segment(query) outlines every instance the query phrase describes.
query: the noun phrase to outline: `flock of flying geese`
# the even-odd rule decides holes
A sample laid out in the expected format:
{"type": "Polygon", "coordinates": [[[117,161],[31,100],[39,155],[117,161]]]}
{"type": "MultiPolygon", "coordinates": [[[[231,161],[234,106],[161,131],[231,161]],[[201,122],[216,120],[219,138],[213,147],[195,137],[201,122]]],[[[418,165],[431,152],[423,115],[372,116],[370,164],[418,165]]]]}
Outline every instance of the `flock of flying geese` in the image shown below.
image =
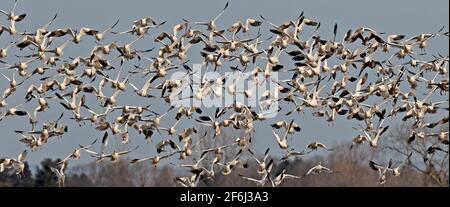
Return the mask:
{"type": "MultiPolygon", "coordinates": [[[[88,145],[78,147],[60,162],[57,168],[51,167],[51,171],[58,177],[59,185],[64,187],[65,171],[70,161],[77,160],[85,153],[101,161],[108,160],[114,162],[136,150],[139,146],[122,151],[118,150],[106,151],[109,139],[116,136],[125,144],[129,143],[129,132],[134,131],[140,134],[151,143],[154,132],[169,137],[156,143],[156,156],[132,159],[131,164],[149,162],[156,167],[161,161],[177,155],[181,161],[191,158],[194,162],[187,164],[172,164],[178,167],[188,169],[191,174],[185,177],[176,177],[175,181],[182,186],[196,187],[201,180],[214,178],[215,172],[219,171],[226,176],[241,168],[247,168],[253,159],[257,164],[258,179],[239,174],[241,178],[262,186],[268,183],[273,186],[279,186],[287,179],[300,179],[311,174],[332,173],[337,172],[319,163],[301,176],[288,174],[286,169],[272,170],[275,159],[270,159],[268,147],[262,159],[253,153],[251,144],[254,130],[254,124],[267,122],[261,108],[249,107],[235,100],[232,106],[217,108],[213,117],[206,116],[200,107],[175,107],[170,104],[171,98],[177,96],[174,91],[190,80],[186,77],[171,81],[167,77],[170,71],[180,70],[194,72],[187,64],[189,48],[199,47],[202,64],[219,72],[252,70],[248,81],[274,81],[279,86],[275,89],[281,97],[274,96],[275,91],[266,91],[259,101],[267,106],[279,101],[291,107],[284,116],[299,116],[307,110],[315,117],[321,117],[331,124],[340,116],[359,122],[358,135],[353,139],[351,148],[366,143],[375,151],[389,126],[383,124],[386,119],[401,116],[403,121],[414,120],[410,138],[404,142],[412,143],[416,139],[437,139],[440,143],[429,147],[428,154],[448,153],[448,130],[430,134],[426,130],[449,123],[448,108],[440,106],[448,103],[449,82],[448,77],[448,56],[437,55],[431,60],[423,60],[428,41],[449,34],[441,29],[435,33],[423,34],[408,38],[404,35],[389,35],[364,27],[347,31],[342,39],[337,39],[338,25],[334,26],[333,39],[323,39],[318,33],[321,23],[303,15],[279,25],[271,22],[262,16],[236,22],[228,28],[219,28],[215,23],[226,10],[229,4],[212,20],[205,22],[196,22],[184,19],[170,31],[158,34],[157,29],[167,22],[160,22],[148,17],[133,21],[129,30],[121,32],[114,31],[118,20],[108,28],[99,30],[88,28],[75,29],[71,28],[50,29],[57,15],[42,27],[32,31],[20,32],[15,26],[26,18],[26,14],[16,14],[16,0],[11,11],[0,11],[8,23],[0,27],[0,38],[12,37],[13,41],[0,49],[0,74],[10,83],[0,98],[0,123],[9,118],[28,118],[30,130],[16,130],[21,142],[32,151],[39,150],[53,137],[58,138],[68,133],[67,124],[63,123],[64,114],[70,114],[70,120],[80,124],[88,123],[103,135],[100,152],[91,148],[97,143],[97,139],[88,145]],[[224,129],[231,127],[245,132],[228,145],[212,146],[207,149],[198,149],[193,145],[210,135],[216,140],[224,129]],[[126,93],[129,97],[163,101],[170,107],[163,113],[155,112],[151,106],[118,105],[118,95],[126,93]],[[77,47],[82,41],[95,41],[97,45],[91,51],[89,56],[68,57],[63,54],[66,47],[77,47]],[[49,110],[50,106],[59,107],[65,112],[50,122],[39,122],[39,115],[49,110]],[[138,50],[132,46],[142,43],[145,38],[151,38],[154,45],[161,45],[154,58],[147,55],[154,49],[138,50]],[[24,102],[15,106],[8,105],[8,99],[20,87],[27,88],[24,102]],[[134,40],[121,46],[117,41],[109,43],[104,42],[107,36],[131,36],[134,40]],[[9,50],[15,48],[19,51],[33,51],[30,55],[16,56],[19,62],[13,63],[9,50]],[[161,120],[169,115],[176,110],[172,126],[161,127],[161,120]],[[134,60],[149,66],[135,65],[123,78],[125,63],[134,60]],[[286,80],[271,80],[272,72],[282,72],[293,77],[286,80]],[[181,130],[176,127],[182,119],[189,120],[191,127],[181,130]],[[94,103],[87,103],[87,97],[93,97],[103,110],[95,112],[94,103]],[[200,133],[194,122],[208,126],[213,130],[200,133]],[[269,26],[270,35],[265,40],[260,32],[262,26],[269,26]],[[142,87],[131,81],[133,76],[146,80],[142,87]],[[37,102],[35,109],[31,112],[21,108],[37,102]],[[290,64],[279,61],[283,55],[293,60],[290,64]],[[111,85],[113,94],[104,94],[107,84],[111,85]],[[431,102],[432,98],[447,97],[447,101],[431,102]],[[239,152],[229,156],[232,160],[224,160],[224,153],[239,152]],[[427,114],[434,114],[430,123],[424,120],[427,114]],[[39,83],[30,83],[31,77],[39,77],[39,83]],[[55,45],[56,40],[65,40],[61,45],[55,45]],[[426,91],[425,98],[420,98],[422,94],[418,90],[426,91]],[[327,82],[330,86],[328,92],[324,90],[327,82]],[[250,161],[244,161],[243,156],[251,157],[250,161]],[[224,62],[237,66],[225,67],[224,62]],[[263,79],[258,79],[258,74],[263,74],[263,79]],[[443,115],[438,120],[434,120],[437,115],[443,115]],[[389,58],[379,59],[384,54],[389,58]]],[[[280,160],[284,161],[320,150],[332,150],[317,140],[301,150],[293,149],[290,145],[291,139],[301,132],[301,126],[292,119],[271,123],[274,140],[285,153],[280,160]]],[[[191,98],[201,99],[212,94],[221,98],[223,89],[232,94],[236,92],[233,86],[225,87],[226,77],[220,77],[216,81],[202,80],[200,87],[191,98]]],[[[16,158],[1,158],[0,172],[11,169],[21,176],[27,155],[27,149],[16,158]]],[[[380,184],[385,183],[387,174],[400,176],[400,168],[407,162],[394,166],[392,160],[385,166],[370,160],[370,167],[380,173],[380,184]]]]}

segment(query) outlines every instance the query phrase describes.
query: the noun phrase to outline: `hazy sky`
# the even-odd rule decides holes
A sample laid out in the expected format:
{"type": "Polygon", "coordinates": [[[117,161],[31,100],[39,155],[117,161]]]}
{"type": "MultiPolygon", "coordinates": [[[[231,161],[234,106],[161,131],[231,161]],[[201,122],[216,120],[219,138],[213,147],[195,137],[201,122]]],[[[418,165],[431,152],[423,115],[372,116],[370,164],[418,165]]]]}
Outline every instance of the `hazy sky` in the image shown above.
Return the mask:
{"type": "MultiPolygon", "coordinates": [[[[306,17],[322,22],[320,35],[325,38],[331,38],[334,23],[338,23],[339,27],[338,37],[341,38],[348,29],[355,29],[362,26],[369,27],[381,32],[385,32],[389,34],[404,34],[408,37],[422,33],[432,33],[444,26],[448,29],[449,23],[449,1],[445,0],[425,1],[419,0],[397,1],[386,0],[372,1],[351,0],[341,1],[327,1],[323,0],[305,1],[284,0],[274,1],[263,0],[257,1],[231,0],[228,9],[217,23],[219,28],[227,28],[234,22],[251,17],[259,19],[259,15],[263,15],[267,19],[276,24],[280,24],[287,20],[294,19],[303,11],[306,17]]],[[[160,22],[168,22],[157,31],[162,31],[180,23],[182,18],[194,21],[204,21],[216,16],[223,7],[226,1],[197,0],[187,1],[162,0],[152,1],[140,0],[120,1],[62,0],[58,1],[48,0],[21,0],[16,9],[17,13],[26,12],[27,16],[25,20],[17,24],[18,31],[32,31],[48,22],[51,17],[58,12],[58,17],[50,29],[69,27],[78,29],[82,27],[89,27],[103,30],[120,18],[120,22],[115,31],[129,30],[132,21],[144,17],[149,16],[160,22]]],[[[299,115],[291,115],[288,119],[295,118],[303,130],[293,136],[292,147],[301,148],[313,140],[318,140],[326,144],[331,144],[344,139],[348,141],[357,134],[351,127],[357,125],[340,117],[332,127],[323,119],[314,120],[309,113],[299,115]]],[[[79,144],[87,144],[96,138],[101,138],[102,133],[97,132],[88,124],[81,128],[68,118],[70,114],[66,112],[65,121],[69,126],[69,131],[60,141],[51,140],[40,150],[29,154],[29,163],[34,164],[46,157],[61,158],[67,155],[79,144]]],[[[15,157],[20,152],[25,149],[25,145],[18,141],[19,136],[12,131],[16,129],[29,130],[27,118],[12,118],[0,122],[0,156],[15,157]]],[[[262,151],[268,146],[272,147],[272,154],[281,155],[269,126],[270,122],[284,119],[284,115],[262,124],[258,123],[256,127],[257,131],[254,136],[255,146],[262,151]]],[[[161,139],[156,135],[154,143],[146,146],[142,135],[138,136],[134,133],[130,138],[130,148],[138,145],[142,146],[130,157],[140,157],[155,154],[154,144],[161,139]]],[[[430,42],[430,48],[443,54],[448,54],[448,38],[440,38],[430,42]]],[[[38,115],[48,121],[62,113],[60,105],[53,104],[45,113],[38,115]]],[[[71,45],[67,49],[67,54],[88,55],[93,45],[85,49],[71,45]]],[[[23,99],[24,89],[20,89],[15,96],[9,98],[10,106],[21,103],[23,99]]],[[[141,49],[147,49],[161,46],[148,39],[136,46],[141,49]]],[[[4,10],[10,10],[13,1],[1,0],[0,8],[4,10]]],[[[3,34],[0,38],[0,47],[4,47],[10,41],[3,34]]],[[[163,112],[169,107],[154,105],[153,111],[163,112]]],[[[0,89],[4,90],[8,83],[0,76],[0,89]]],[[[124,103],[136,95],[128,97],[120,96],[118,101],[124,103]]],[[[125,42],[131,41],[132,37],[126,35],[118,39],[125,42]]],[[[7,25],[6,16],[0,16],[0,24],[7,25]]],[[[72,164],[93,160],[85,155],[82,160],[72,164]]],[[[180,125],[179,130],[190,126],[188,121],[184,124],[180,125]]],[[[104,41],[111,42],[111,35],[104,41]]],[[[18,59],[10,58],[7,59],[14,62],[18,59]]],[[[170,122],[163,122],[163,126],[167,126],[170,122]]],[[[190,56],[198,56],[198,54],[189,53],[190,56]]],[[[98,144],[94,150],[99,149],[98,144]]]]}

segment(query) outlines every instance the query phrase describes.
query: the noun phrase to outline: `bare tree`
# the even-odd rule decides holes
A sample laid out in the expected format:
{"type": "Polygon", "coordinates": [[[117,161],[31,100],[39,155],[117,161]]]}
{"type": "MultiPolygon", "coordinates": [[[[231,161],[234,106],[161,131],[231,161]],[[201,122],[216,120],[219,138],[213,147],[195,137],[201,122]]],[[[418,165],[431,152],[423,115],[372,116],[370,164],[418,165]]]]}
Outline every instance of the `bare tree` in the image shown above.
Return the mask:
{"type": "MultiPolygon", "coordinates": [[[[430,180],[433,186],[449,186],[449,160],[448,145],[441,144],[441,143],[436,137],[430,136],[431,132],[430,130],[425,129],[419,132],[417,131],[410,132],[412,123],[405,123],[393,127],[389,135],[383,141],[383,149],[379,153],[389,154],[393,154],[394,157],[399,157],[402,159],[407,159],[406,167],[412,168],[424,175],[426,179],[430,180]],[[432,147],[438,147],[444,151],[437,150],[433,150],[432,147]]],[[[441,130],[448,131],[448,126],[444,126],[441,130]]],[[[428,183],[425,180],[424,183],[428,183]]]]}

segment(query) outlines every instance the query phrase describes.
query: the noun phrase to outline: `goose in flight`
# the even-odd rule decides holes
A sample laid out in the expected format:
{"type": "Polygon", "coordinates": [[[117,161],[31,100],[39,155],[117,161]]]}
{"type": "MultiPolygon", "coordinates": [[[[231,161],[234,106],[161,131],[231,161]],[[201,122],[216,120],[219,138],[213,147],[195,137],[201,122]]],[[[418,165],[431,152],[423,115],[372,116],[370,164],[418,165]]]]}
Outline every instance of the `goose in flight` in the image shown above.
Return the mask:
{"type": "Polygon", "coordinates": [[[272,127],[276,129],[277,129],[283,128],[288,129],[290,135],[296,132],[300,132],[301,130],[300,126],[296,123],[294,121],[289,129],[288,128],[289,125],[287,121],[284,120],[276,122],[273,124],[271,124],[272,127]]]}
{"type": "Polygon", "coordinates": [[[364,129],[363,132],[365,133],[366,137],[369,141],[371,147],[376,148],[378,145],[378,141],[383,134],[384,133],[388,130],[389,126],[382,127],[382,125],[384,121],[384,118],[379,124],[379,126],[378,128],[375,132],[371,131],[368,132],[372,132],[376,135],[372,136],[364,129]]]}
{"type": "Polygon", "coordinates": [[[296,151],[293,149],[289,149],[291,150],[287,150],[287,153],[280,159],[283,161],[287,161],[290,157],[301,156],[308,154],[309,152],[304,151],[306,150],[300,151],[296,151]]]}
{"type": "Polygon", "coordinates": [[[433,133],[427,134],[427,136],[436,137],[438,137],[438,140],[443,144],[449,145],[449,141],[448,137],[449,135],[449,131],[444,131],[446,130],[442,129],[437,133],[433,133]]]}
{"type": "Polygon", "coordinates": [[[215,23],[220,16],[224,13],[227,8],[229,4],[229,2],[227,2],[225,6],[221,12],[212,20],[208,22],[195,22],[195,24],[204,25],[208,26],[207,27],[207,30],[211,32],[216,32],[216,23],[215,23]]]}
{"type": "MultiPolygon", "coordinates": [[[[37,30],[33,33],[28,33],[24,32],[20,34],[25,36],[24,37],[22,41],[22,42],[17,45],[20,49],[22,49],[33,43],[37,44],[39,50],[42,51],[42,49],[45,43],[50,32],[47,29],[54,21],[57,17],[56,13],[54,16],[48,23],[41,27],[36,29],[37,30]]],[[[48,38],[49,41],[52,38],[48,38]]]]}
{"type": "Polygon", "coordinates": [[[225,149],[231,146],[232,145],[222,145],[224,146],[215,147],[204,150],[203,151],[200,157],[203,157],[210,152],[214,152],[214,156],[215,156],[213,160],[213,164],[215,164],[219,163],[222,159],[224,153],[224,149],[225,149]]]}
{"type": "Polygon", "coordinates": [[[25,150],[21,153],[20,153],[17,159],[11,158],[6,158],[0,159],[0,173],[12,168],[15,168],[16,174],[19,175],[23,176],[23,172],[25,167],[25,162],[27,154],[28,154],[26,150],[25,150]]]}
{"type": "Polygon", "coordinates": [[[188,128],[184,130],[179,134],[178,135],[180,143],[182,141],[186,141],[191,140],[191,135],[196,134],[197,132],[196,128],[192,127],[188,128]]]}
{"type": "Polygon", "coordinates": [[[81,37],[84,37],[82,36],[87,35],[95,37],[95,35],[99,33],[98,31],[93,29],[87,28],[81,28],[79,32],[75,31],[71,29],[68,30],[68,32],[72,37],[72,42],[76,43],[74,44],[79,44],[81,41],[81,37]]]}
{"type": "Polygon", "coordinates": [[[97,54],[101,52],[102,54],[107,55],[111,53],[111,51],[117,49],[118,45],[117,46],[116,42],[114,42],[109,44],[103,45],[102,45],[98,43],[97,42],[98,46],[94,47],[94,48],[91,52],[91,57],[95,57],[97,54]]]}
{"type": "Polygon", "coordinates": [[[28,115],[28,111],[18,110],[18,106],[19,107],[25,104],[31,100],[32,99],[28,99],[26,102],[10,108],[11,109],[8,109],[6,113],[0,116],[0,123],[5,117],[20,116],[26,116],[28,115]]]}
{"type": "Polygon", "coordinates": [[[331,173],[335,172],[326,167],[321,164],[321,162],[319,162],[319,163],[310,169],[305,175],[306,176],[312,173],[317,174],[315,175],[319,175],[324,172],[331,173]]]}
{"type": "Polygon", "coordinates": [[[369,161],[369,165],[373,170],[378,172],[379,176],[379,177],[378,181],[380,185],[384,185],[386,183],[387,179],[387,175],[386,175],[388,170],[392,170],[391,168],[393,163],[392,160],[391,158],[386,166],[382,166],[376,163],[372,160],[369,161]]]}
{"type": "Polygon", "coordinates": [[[19,73],[20,76],[25,77],[27,74],[27,70],[30,64],[39,59],[41,57],[33,57],[35,58],[30,58],[30,59],[24,62],[20,61],[20,59],[19,58],[19,63],[14,65],[6,64],[4,64],[6,67],[0,69],[17,69],[19,73]]]}
{"type": "Polygon", "coordinates": [[[148,94],[148,90],[152,87],[150,87],[152,82],[155,80],[156,80],[157,76],[155,75],[154,77],[147,79],[141,89],[138,88],[133,84],[129,82],[128,83],[134,90],[137,95],[141,97],[153,97],[152,95],[148,94]]]}
{"type": "MultiPolygon", "coordinates": [[[[240,164],[243,162],[240,159],[239,161],[239,157],[243,151],[241,149],[232,160],[227,162],[223,164],[224,163],[217,163],[217,164],[222,166],[223,167],[222,174],[225,176],[227,176],[231,174],[233,170],[234,169],[240,164]]],[[[245,163],[244,166],[245,168],[245,163]]]]}
{"type": "Polygon", "coordinates": [[[450,152],[447,150],[443,149],[440,147],[436,145],[431,145],[433,146],[428,147],[426,151],[427,151],[427,154],[433,154],[437,151],[439,151],[444,152],[448,154],[450,152]]]}
{"type": "Polygon", "coordinates": [[[5,170],[10,169],[12,168],[14,163],[14,159],[8,158],[2,158],[0,161],[1,161],[0,166],[0,172],[4,172],[5,170]]]}
{"type": "Polygon", "coordinates": [[[257,179],[244,176],[238,173],[239,176],[243,179],[253,182],[259,186],[263,187],[267,181],[271,182],[270,176],[271,170],[272,172],[273,164],[273,159],[269,161],[265,167],[264,172],[265,173],[261,174],[260,173],[261,177],[259,180],[257,179]]]}
{"type": "Polygon", "coordinates": [[[70,40],[68,40],[61,45],[52,50],[47,50],[44,52],[50,52],[55,54],[57,58],[58,57],[62,57],[64,54],[63,49],[64,51],[65,46],[66,47],[70,40]]]}
{"type": "Polygon", "coordinates": [[[81,151],[84,150],[89,150],[93,145],[94,144],[98,141],[97,140],[96,138],[92,143],[86,146],[79,145],[79,147],[74,150],[70,155],[63,159],[60,163],[68,161],[69,159],[78,160],[80,159],[81,155],[81,151]]]}
{"type": "Polygon", "coordinates": [[[119,51],[120,55],[119,57],[122,59],[121,62],[122,65],[123,63],[123,61],[126,60],[130,60],[134,58],[136,53],[132,51],[132,45],[143,38],[143,35],[140,36],[129,43],[124,45],[120,47],[117,47],[116,50],[119,51]]]}
{"type": "Polygon", "coordinates": [[[105,76],[105,80],[109,82],[111,82],[111,87],[116,90],[119,91],[125,91],[126,87],[126,86],[129,81],[130,74],[129,74],[125,77],[123,81],[119,81],[120,76],[122,71],[122,64],[119,68],[118,75],[117,73],[116,79],[112,79],[105,76]]]}
{"type": "Polygon", "coordinates": [[[316,86],[309,92],[305,98],[299,98],[305,103],[303,103],[306,107],[310,107],[314,108],[319,106],[320,102],[323,98],[319,96],[320,92],[325,88],[325,85],[319,88],[320,81],[319,80],[316,84],[316,86]]]}
{"type": "Polygon", "coordinates": [[[14,3],[14,5],[11,11],[9,12],[4,11],[0,9],[0,13],[2,13],[8,17],[8,20],[15,21],[15,22],[19,22],[23,20],[26,16],[26,14],[15,15],[15,9],[18,3],[18,0],[15,0],[14,3]]]}
{"type": "MultiPolygon", "coordinates": [[[[120,156],[128,154],[134,151],[139,148],[139,145],[138,145],[133,149],[132,150],[118,151],[114,150],[112,153],[108,154],[103,154],[99,155],[99,154],[94,152],[92,155],[92,156],[97,158],[97,162],[101,162],[102,161],[106,158],[108,158],[112,161],[110,162],[117,162],[119,160],[120,156]]],[[[84,150],[87,152],[89,151],[84,150]]]]}
{"type": "Polygon", "coordinates": [[[191,176],[183,177],[176,177],[175,179],[176,183],[177,183],[184,187],[197,187],[198,184],[200,180],[200,172],[197,172],[191,176]]]}
{"type": "Polygon", "coordinates": [[[262,24],[262,22],[254,19],[252,18],[248,18],[245,24],[243,24],[239,21],[235,23],[229,28],[228,27],[227,31],[233,33],[233,35],[237,34],[238,32],[242,30],[243,33],[249,32],[250,26],[255,27],[260,27],[262,24]]]}
{"type": "Polygon", "coordinates": [[[24,150],[20,155],[19,153],[18,159],[14,162],[14,166],[17,175],[24,176],[25,162],[26,158],[28,153],[27,150],[24,150]]]}
{"type": "Polygon", "coordinates": [[[366,141],[370,142],[370,141],[367,137],[360,134],[359,135],[354,138],[353,137],[352,143],[350,147],[350,151],[352,149],[354,145],[360,146],[359,145],[366,141]]]}
{"type": "Polygon", "coordinates": [[[273,160],[271,160],[266,167],[265,172],[258,181],[258,179],[257,179],[244,176],[238,173],[239,177],[240,177],[245,180],[247,180],[253,182],[258,186],[263,187],[267,181],[271,181],[270,177],[270,173],[272,169],[273,164],[273,160]]]}
{"type": "Polygon", "coordinates": [[[221,129],[223,126],[222,127],[221,122],[218,121],[218,118],[223,114],[221,113],[219,108],[216,109],[215,118],[213,119],[209,116],[201,116],[195,121],[199,122],[204,125],[212,127],[214,130],[215,131],[214,136],[215,137],[219,135],[220,135],[221,129]]]}
{"type": "Polygon", "coordinates": [[[310,149],[312,151],[316,151],[320,148],[321,148],[325,149],[329,151],[333,151],[333,149],[328,148],[323,144],[317,141],[314,142],[309,144],[308,144],[306,148],[310,149]]]}
{"type": "Polygon", "coordinates": [[[267,148],[264,154],[264,156],[261,160],[256,157],[253,152],[249,149],[248,150],[251,154],[253,158],[257,161],[258,165],[257,173],[260,174],[260,175],[265,173],[266,171],[266,160],[269,154],[268,153],[270,149],[271,148],[267,148]]]}
{"type": "MultiPolygon", "coordinates": [[[[7,16],[7,18],[10,23],[10,27],[8,28],[2,26],[2,30],[1,28],[0,31],[4,30],[9,32],[11,35],[15,36],[17,33],[15,25],[16,22],[19,22],[23,20],[28,15],[25,13],[18,15],[15,14],[15,9],[18,3],[18,0],[15,0],[14,3],[12,10],[9,12],[4,11],[0,9],[0,13],[1,13],[7,16]]],[[[0,34],[1,36],[1,31],[0,34]]]]}
{"type": "Polygon", "coordinates": [[[158,154],[165,151],[165,147],[167,146],[171,146],[170,147],[175,150],[177,149],[180,150],[180,148],[170,139],[166,139],[168,140],[163,140],[156,145],[157,152],[158,154]]]}
{"type": "Polygon", "coordinates": [[[289,132],[289,128],[290,130],[293,124],[294,120],[293,119],[290,123],[283,136],[281,137],[277,134],[276,133],[272,128],[272,131],[273,133],[276,138],[278,144],[281,149],[287,149],[289,145],[288,146],[287,140],[289,132]]]}
{"type": "Polygon", "coordinates": [[[67,168],[67,161],[65,161],[60,163],[60,167],[59,168],[55,168],[50,166],[50,170],[57,176],[58,180],[58,187],[65,187],[65,172],[67,168]]]}
{"type": "Polygon", "coordinates": [[[4,48],[0,48],[0,60],[3,59],[5,59],[7,56],[7,52],[10,47],[16,43],[17,42],[11,42],[9,45],[4,48]]]}
{"type": "Polygon", "coordinates": [[[400,176],[401,172],[400,174],[400,169],[405,165],[409,163],[410,161],[411,155],[412,157],[412,152],[411,152],[404,161],[395,167],[391,168],[392,170],[393,175],[396,176],[400,176]]]}
{"type": "Polygon", "coordinates": [[[268,174],[264,175],[266,176],[261,177],[261,179],[257,179],[249,177],[244,176],[238,173],[238,176],[245,180],[247,180],[253,182],[258,186],[263,187],[268,180],[268,174]]]}
{"type": "Polygon", "coordinates": [[[149,32],[147,31],[151,28],[156,28],[165,24],[167,22],[165,21],[158,24],[152,20],[150,19],[152,18],[148,17],[140,20],[135,21],[133,24],[132,28],[129,30],[121,32],[111,32],[112,34],[116,34],[118,35],[130,33],[130,34],[138,36],[143,36],[149,32]],[[150,24],[151,21],[151,26],[150,24]]]}
{"type": "Polygon", "coordinates": [[[172,152],[162,156],[146,157],[148,158],[135,159],[131,160],[131,163],[134,164],[149,160],[150,160],[153,166],[156,167],[157,167],[161,160],[166,159],[174,155],[175,154],[181,152],[179,151],[174,151],[172,152]]]}
{"type": "Polygon", "coordinates": [[[9,87],[5,89],[5,91],[3,93],[2,99],[5,99],[11,95],[17,90],[17,87],[24,83],[25,80],[22,80],[22,81],[18,83],[15,78],[15,72],[13,73],[11,78],[7,77],[7,76],[0,72],[0,76],[1,74],[9,83],[9,87]]]}
{"type": "Polygon", "coordinates": [[[195,160],[193,164],[180,164],[176,165],[172,163],[172,165],[174,165],[180,167],[189,168],[191,172],[195,172],[201,170],[199,171],[207,170],[203,167],[201,167],[199,166],[202,161],[207,157],[205,156],[201,156],[196,162],[195,160]]]}
{"type": "Polygon", "coordinates": [[[148,16],[144,18],[143,18],[133,21],[132,25],[134,26],[132,27],[145,27],[151,25],[157,25],[156,21],[152,18],[148,16]]]}
{"type": "Polygon", "coordinates": [[[39,147],[43,145],[42,141],[36,137],[37,136],[30,134],[32,135],[26,135],[19,133],[21,137],[21,139],[19,141],[23,143],[28,147],[32,150],[30,151],[36,151],[39,147]]]}
{"type": "MultiPolygon", "coordinates": [[[[232,143],[238,146],[240,150],[243,150],[248,149],[248,148],[252,142],[252,137],[248,135],[246,135],[242,137],[239,137],[232,143]]],[[[247,132],[246,134],[248,134],[247,132]]]]}
{"type": "Polygon", "coordinates": [[[270,181],[272,185],[272,187],[277,187],[281,185],[285,179],[301,179],[301,177],[289,174],[286,173],[287,169],[284,169],[272,179],[270,181]]]}
{"type": "Polygon", "coordinates": [[[118,24],[120,20],[117,20],[112,26],[108,28],[101,32],[98,32],[94,34],[95,39],[100,42],[101,41],[105,38],[105,35],[109,33],[109,31],[110,33],[113,28],[114,30],[114,27],[118,24]]]}

